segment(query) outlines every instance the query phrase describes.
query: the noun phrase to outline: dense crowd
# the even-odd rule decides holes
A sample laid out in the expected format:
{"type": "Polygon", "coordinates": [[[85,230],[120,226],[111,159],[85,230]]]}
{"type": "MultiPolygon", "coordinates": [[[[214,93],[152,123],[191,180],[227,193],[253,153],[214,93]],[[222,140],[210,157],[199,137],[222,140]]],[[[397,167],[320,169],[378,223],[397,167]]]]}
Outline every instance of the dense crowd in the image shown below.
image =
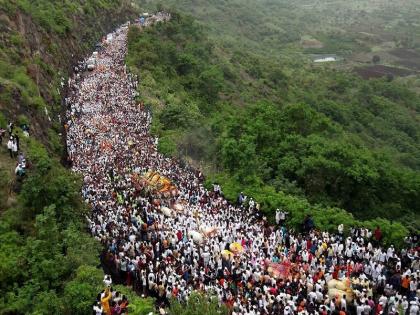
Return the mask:
{"type": "MultiPolygon", "coordinates": [[[[159,306],[168,306],[172,298],[186,302],[193,291],[202,291],[213,295],[234,314],[254,315],[259,314],[402,314],[419,315],[418,289],[419,269],[419,252],[417,240],[412,239],[408,248],[400,251],[391,246],[384,248],[381,244],[382,233],[379,226],[375,231],[353,228],[348,235],[343,232],[350,227],[338,226],[336,234],[318,231],[309,215],[303,223],[304,233],[295,233],[286,227],[288,212],[277,210],[276,225],[270,225],[261,213],[257,202],[241,193],[235,205],[223,198],[222,188],[216,184],[211,192],[203,187],[203,176],[199,171],[158,153],[158,140],[150,134],[151,114],[144,105],[136,102],[137,78],[127,72],[124,60],[127,50],[127,26],[114,31],[112,38],[97,55],[97,69],[74,77],[69,81],[70,93],[66,101],[68,106],[67,147],[73,170],[82,174],[84,183],[82,195],[93,210],[88,220],[91,233],[104,244],[106,251],[103,258],[105,268],[115,281],[130,286],[140,294],[155,297],[159,306]],[[176,194],[160,196],[139,186],[135,179],[148,171],[154,171],[171,180],[177,187],[176,194]]],[[[95,306],[98,313],[115,314],[111,309],[102,309],[100,303],[95,306]]],[[[99,299],[110,298],[113,294],[108,288],[99,299]]]]}

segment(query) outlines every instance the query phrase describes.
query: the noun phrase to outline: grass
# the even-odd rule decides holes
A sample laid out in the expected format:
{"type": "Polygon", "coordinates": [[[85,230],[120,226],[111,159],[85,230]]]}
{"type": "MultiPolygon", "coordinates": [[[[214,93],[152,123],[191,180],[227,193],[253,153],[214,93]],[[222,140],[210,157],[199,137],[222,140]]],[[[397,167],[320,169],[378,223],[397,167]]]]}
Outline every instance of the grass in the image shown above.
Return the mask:
{"type": "Polygon", "coordinates": [[[16,158],[10,158],[9,153],[6,146],[7,142],[7,138],[3,139],[3,143],[0,148],[0,209],[5,209],[13,204],[15,199],[15,194],[11,191],[12,185],[14,181],[15,176],[14,171],[16,164],[16,158]]]}

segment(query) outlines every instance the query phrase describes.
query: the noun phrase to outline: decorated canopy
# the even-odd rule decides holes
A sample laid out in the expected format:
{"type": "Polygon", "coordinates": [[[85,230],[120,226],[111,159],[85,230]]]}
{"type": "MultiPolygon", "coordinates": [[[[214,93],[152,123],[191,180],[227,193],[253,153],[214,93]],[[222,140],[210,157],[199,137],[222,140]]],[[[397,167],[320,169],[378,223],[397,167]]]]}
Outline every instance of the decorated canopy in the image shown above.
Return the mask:
{"type": "Polygon", "coordinates": [[[168,197],[172,195],[172,196],[177,194],[177,188],[171,181],[171,180],[155,171],[150,171],[140,176],[136,173],[132,175],[132,180],[135,186],[138,190],[144,189],[149,192],[153,194],[163,195],[168,197]]]}

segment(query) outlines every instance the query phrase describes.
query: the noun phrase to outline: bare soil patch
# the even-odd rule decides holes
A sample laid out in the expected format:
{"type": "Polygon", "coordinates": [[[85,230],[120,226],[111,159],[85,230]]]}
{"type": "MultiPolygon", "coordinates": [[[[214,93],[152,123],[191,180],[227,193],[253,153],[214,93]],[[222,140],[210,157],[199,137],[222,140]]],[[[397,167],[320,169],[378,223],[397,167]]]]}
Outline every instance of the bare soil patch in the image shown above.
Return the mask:
{"type": "Polygon", "coordinates": [[[415,70],[420,70],[420,52],[414,50],[399,48],[400,49],[396,49],[389,51],[389,55],[390,54],[398,58],[397,64],[398,64],[407,68],[415,70]]]}
{"type": "Polygon", "coordinates": [[[389,76],[400,76],[402,77],[407,76],[413,74],[413,71],[408,70],[399,68],[386,66],[382,65],[373,65],[375,66],[359,67],[354,69],[354,71],[364,79],[377,78],[389,76]]]}
{"type": "Polygon", "coordinates": [[[404,59],[416,60],[420,62],[420,53],[414,50],[411,50],[402,48],[399,48],[389,51],[389,53],[399,58],[404,59]]]}
{"type": "Polygon", "coordinates": [[[304,49],[314,48],[319,49],[319,48],[323,48],[323,43],[318,40],[314,39],[306,39],[301,41],[301,44],[304,49]]]}
{"type": "Polygon", "coordinates": [[[399,61],[398,64],[404,66],[404,67],[416,70],[420,70],[420,60],[416,61],[410,60],[401,60],[403,61],[399,61]]]}

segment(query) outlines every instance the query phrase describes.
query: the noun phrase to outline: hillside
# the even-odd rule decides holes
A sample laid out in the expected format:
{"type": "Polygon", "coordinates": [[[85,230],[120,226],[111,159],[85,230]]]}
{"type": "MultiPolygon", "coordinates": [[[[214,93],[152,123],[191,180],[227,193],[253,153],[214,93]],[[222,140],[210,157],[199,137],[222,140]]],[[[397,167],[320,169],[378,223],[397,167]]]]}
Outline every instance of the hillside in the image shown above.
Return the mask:
{"type": "MultiPolygon", "coordinates": [[[[420,231],[420,127],[417,58],[419,51],[416,20],[420,15],[413,0],[400,7],[387,0],[345,2],[338,0],[329,7],[322,1],[251,0],[168,1],[172,14],[158,13],[162,19],[149,28],[123,26],[107,44],[97,45],[107,33],[126,21],[138,17],[140,10],[134,2],[123,0],[56,1],[38,0],[0,0],[0,129],[3,136],[0,148],[0,314],[90,314],[95,300],[105,287],[104,272],[112,276],[113,288],[127,296],[129,314],[151,314],[157,305],[166,307],[170,314],[196,314],[198,309],[207,314],[226,314],[232,309],[235,295],[237,304],[260,305],[256,289],[264,290],[265,282],[253,280],[264,264],[264,276],[286,293],[270,270],[269,263],[283,259],[299,264],[301,251],[289,243],[291,238],[313,244],[314,252],[326,255],[335,239],[313,230],[307,219],[312,215],[314,227],[336,233],[338,224],[344,224],[346,237],[352,227],[382,228],[380,237],[366,235],[366,241],[374,241],[374,247],[395,245],[395,257],[401,257],[403,273],[411,267],[410,252],[400,252],[406,235],[420,231]],[[255,199],[271,223],[278,208],[288,212],[287,227],[268,223],[253,204],[239,202],[233,206],[240,192],[255,199]],[[96,70],[71,76],[78,61],[97,49],[96,70]],[[311,55],[338,54],[342,59],[330,65],[314,65],[311,55]],[[215,288],[223,291],[228,282],[228,293],[217,300],[193,291],[213,293],[215,288]],[[15,153],[7,150],[8,137],[14,138],[15,153]],[[345,4],[346,20],[334,7],[345,4]],[[245,268],[254,273],[236,282],[245,268]],[[370,76],[373,67],[386,70],[380,75],[370,76]],[[214,182],[220,184],[224,193],[212,191],[214,182]],[[389,23],[382,33],[379,25],[386,19],[389,23]],[[249,295],[239,293],[243,288],[249,295]]],[[[156,6],[156,1],[139,1],[143,12],[156,6]]],[[[329,266],[347,266],[341,258],[329,266]]],[[[265,312],[281,313],[280,309],[265,312]]]]}
{"type": "MultiPolygon", "coordinates": [[[[387,77],[398,78],[409,85],[413,90],[420,91],[419,77],[420,65],[420,43],[417,35],[420,30],[417,22],[420,15],[417,0],[409,0],[402,3],[389,0],[323,1],[313,1],[261,0],[257,1],[235,0],[226,2],[222,0],[207,1],[203,0],[183,0],[181,1],[165,1],[164,5],[193,16],[209,30],[209,36],[228,49],[243,51],[268,59],[292,62],[296,64],[309,63],[327,56],[333,57],[335,61],[321,64],[339,69],[353,71],[364,78],[387,77]]],[[[159,2],[147,0],[137,1],[147,7],[153,7],[159,2]]]]}
{"type": "MultiPolygon", "coordinates": [[[[124,1],[104,0],[80,1],[53,1],[0,0],[0,128],[6,129],[0,151],[0,314],[90,314],[95,297],[103,289],[103,273],[99,257],[103,247],[88,233],[85,220],[87,210],[80,196],[81,179],[60,164],[64,151],[61,139],[62,127],[62,96],[66,93],[64,84],[76,62],[93,49],[102,36],[135,15],[136,9],[124,1]],[[19,157],[10,158],[6,146],[9,138],[8,121],[14,124],[13,135],[20,140],[19,157]],[[18,160],[27,167],[25,176],[15,175],[15,168],[18,160]]],[[[137,300],[132,296],[133,308],[137,300]]]]}
{"type": "MultiPolygon", "coordinates": [[[[419,210],[417,202],[420,190],[419,157],[419,96],[400,83],[384,80],[364,80],[348,72],[328,68],[298,67],[292,62],[277,62],[221,45],[208,36],[208,31],[190,18],[178,14],[169,24],[156,27],[139,36],[134,29],[130,34],[128,64],[141,77],[140,98],[154,110],[154,131],[160,138],[160,151],[190,159],[205,170],[210,179],[218,181],[233,201],[241,190],[257,199],[269,216],[279,207],[291,210],[294,224],[299,225],[305,213],[316,213],[315,221],[321,227],[334,230],[339,222],[352,223],[373,226],[382,218],[399,221],[416,230],[419,226],[419,210]],[[359,220],[371,220],[368,222],[357,222],[349,213],[359,220]]],[[[395,224],[388,229],[398,234],[407,231],[401,225],[395,224]]]]}
{"type": "MultiPolygon", "coordinates": [[[[0,109],[4,116],[16,121],[20,114],[31,118],[32,131],[40,138],[56,143],[49,128],[45,128],[45,123],[50,128],[56,122],[61,110],[61,97],[59,93],[61,81],[67,79],[69,70],[87,52],[93,49],[96,42],[108,31],[131,15],[130,7],[124,6],[118,1],[80,1],[74,2],[66,1],[59,5],[53,5],[50,1],[2,0],[0,4],[0,26],[1,30],[0,67],[1,88],[0,109]]],[[[60,124],[54,130],[60,131],[60,124]]],[[[25,120],[23,116],[19,116],[21,120],[25,120]]]]}

